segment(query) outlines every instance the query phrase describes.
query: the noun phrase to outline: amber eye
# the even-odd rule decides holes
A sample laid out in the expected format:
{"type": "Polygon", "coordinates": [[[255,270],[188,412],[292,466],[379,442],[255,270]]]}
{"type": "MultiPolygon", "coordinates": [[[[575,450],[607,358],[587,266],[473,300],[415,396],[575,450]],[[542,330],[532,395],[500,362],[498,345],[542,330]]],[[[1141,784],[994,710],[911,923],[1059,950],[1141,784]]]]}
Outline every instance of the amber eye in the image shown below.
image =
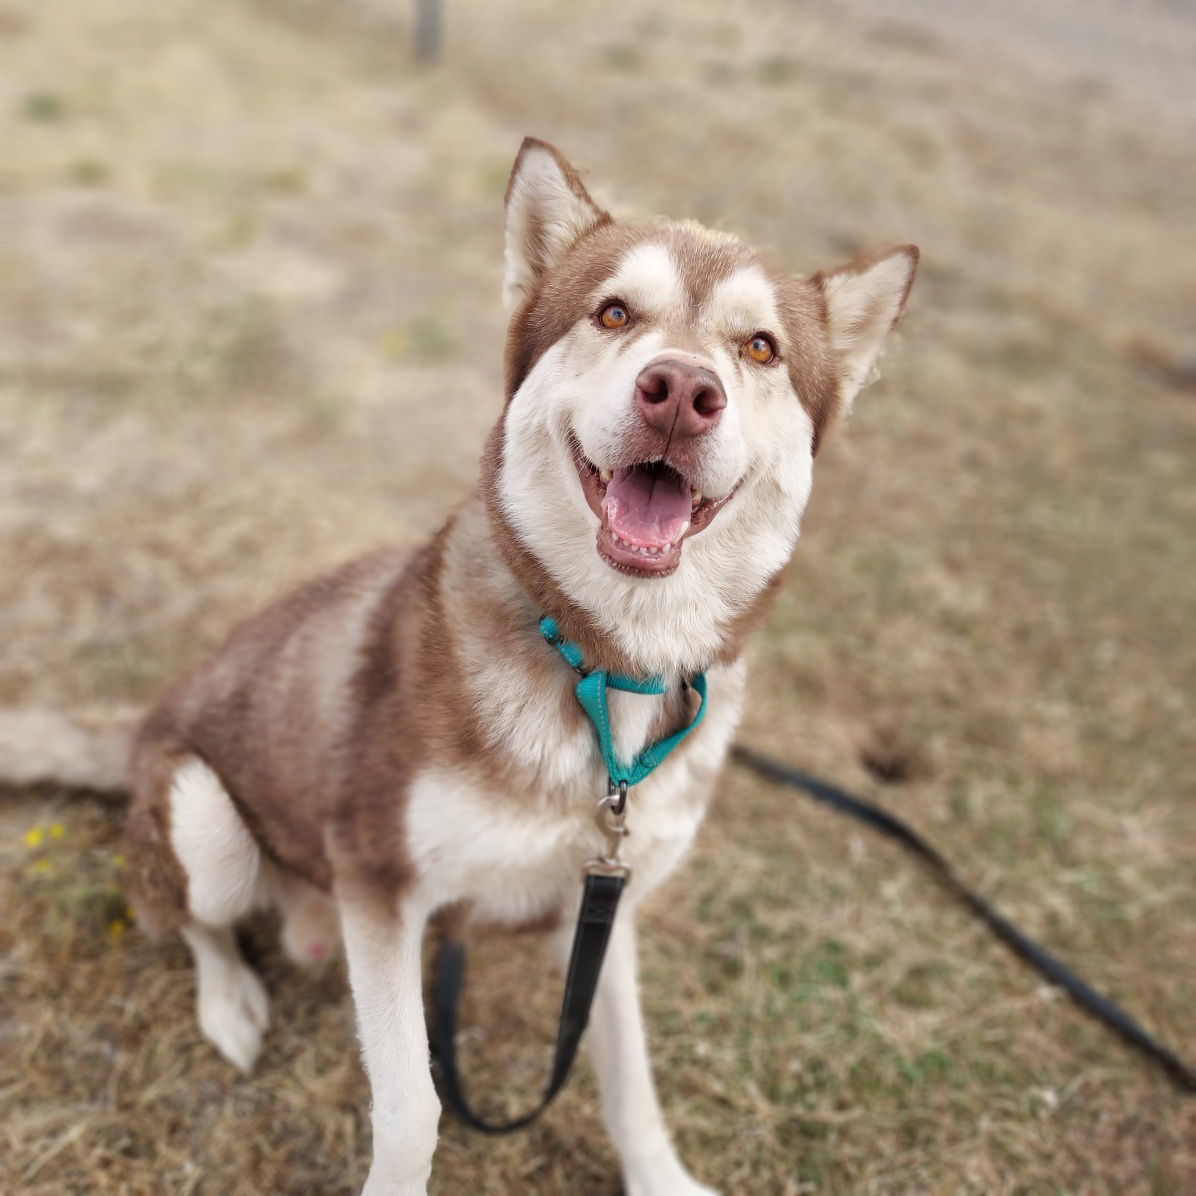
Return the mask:
{"type": "Polygon", "coordinates": [[[776,350],[771,338],[762,333],[758,333],[746,343],[745,350],[748,356],[754,361],[760,364],[769,364],[776,356],[776,350]]]}
{"type": "Polygon", "coordinates": [[[598,320],[604,328],[615,329],[624,327],[630,322],[630,317],[626,307],[621,302],[615,301],[605,305],[599,314],[598,320]]]}

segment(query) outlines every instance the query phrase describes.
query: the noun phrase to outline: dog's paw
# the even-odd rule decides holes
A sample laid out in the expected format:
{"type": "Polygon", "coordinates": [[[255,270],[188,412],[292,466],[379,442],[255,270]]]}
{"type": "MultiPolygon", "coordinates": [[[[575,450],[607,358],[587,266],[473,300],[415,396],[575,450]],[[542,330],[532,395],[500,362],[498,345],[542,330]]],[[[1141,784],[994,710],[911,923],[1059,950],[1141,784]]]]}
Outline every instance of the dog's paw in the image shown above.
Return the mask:
{"type": "Polygon", "coordinates": [[[203,1034],[229,1062],[246,1074],[252,1070],[260,1052],[264,1033],[269,1023],[269,1004],[266,990],[254,972],[246,964],[229,964],[201,977],[198,995],[198,1021],[203,1034]]]}

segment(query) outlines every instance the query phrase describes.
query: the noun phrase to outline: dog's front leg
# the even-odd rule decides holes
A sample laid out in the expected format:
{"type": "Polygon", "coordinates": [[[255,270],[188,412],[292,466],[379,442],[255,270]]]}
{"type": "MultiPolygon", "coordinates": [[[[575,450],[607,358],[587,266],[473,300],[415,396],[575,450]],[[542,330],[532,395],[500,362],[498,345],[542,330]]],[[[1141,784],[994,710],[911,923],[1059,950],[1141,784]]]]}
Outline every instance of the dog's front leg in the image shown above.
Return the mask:
{"type": "MultiPolygon", "coordinates": [[[[634,907],[625,902],[616,918],[600,978],[588,1033],[588,1049],[599,1084],[604,1122],[619,1155],[625,1179],[626,1196],[718,1196],[713,1190],[698,1183],[684,1168],[669,1137],[652,1078],[638,992],[634,907]]],[[[557,937],[557,950],[567,960],[572,927],[557,937]]]]}
{"type": "Polygon", "coordinates": [[[430,1074],[429,1054],[423,1010],[421,974],[421,944],[427,912],[408,901],[393,908],[342,901],[341,912],[343,936],[365,1065],[370,1082],[372,1098],[373,1162],[362,1196],[424,1196],[435,1150],[440,1107],[430,1074]]]}

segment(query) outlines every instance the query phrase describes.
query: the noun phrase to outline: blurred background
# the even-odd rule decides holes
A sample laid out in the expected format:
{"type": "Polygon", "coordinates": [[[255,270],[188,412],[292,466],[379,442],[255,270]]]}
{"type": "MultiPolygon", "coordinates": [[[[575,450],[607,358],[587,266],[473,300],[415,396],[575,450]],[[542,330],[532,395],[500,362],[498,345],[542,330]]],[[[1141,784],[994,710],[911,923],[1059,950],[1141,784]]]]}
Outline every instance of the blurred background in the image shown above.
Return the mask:
{"type": "MultiPolygon", "coordinates": [[[[525,132],[555,141],[617,214],[689,216],[739,233],[801,273],[892,241],[917,241],[923,264],[901,333],[853,416],[821,453],[804,535],[775,614],[759,638],[743,740],[877,796],[920,826],[1008,913],[1189,1055],[1196,1050],[1196,730],[1196,240],[1196,7],[1188,0],[982,0],[563,5],[540,0],[443,0],[438,52],[419,60],[410,0],[0,0],[0,703],[92,708],[141,703],[283,586],[381,542],[427,535],[473,484],[481,442],[501,403],[501,201],[509,164],[525,132]]],[[[727,1193],[1189,1193],[1196,1190],[1196,1113],[1162,1079],[1013,962],[894,847],[731,768],[692,861],[645,915],[642,980],[662,1099],[688,1165],[727,1193]]],[[[0,1189],[14,1193],[356,1193],[368,1165],[368,1104],[340,965],[300,974],[280,957],[266,926],[251,927],[250,948],[274,995],[274,1026],[256,1076],[236,1077],[197,1034],[187,953],[131,930],[119,891],[118,810],[45,788],[0,796],[0,1189]]],[[[432,1192],[616,1194],[617,1173],[587,1069],[534,1130],[499,1142],[470,1136],[446,1118],[432,1192]]],[[[534,945],[477,950],[465,1063],[490,1111],[522,1108],[543,1082],[559,993],[534,945]]]]}

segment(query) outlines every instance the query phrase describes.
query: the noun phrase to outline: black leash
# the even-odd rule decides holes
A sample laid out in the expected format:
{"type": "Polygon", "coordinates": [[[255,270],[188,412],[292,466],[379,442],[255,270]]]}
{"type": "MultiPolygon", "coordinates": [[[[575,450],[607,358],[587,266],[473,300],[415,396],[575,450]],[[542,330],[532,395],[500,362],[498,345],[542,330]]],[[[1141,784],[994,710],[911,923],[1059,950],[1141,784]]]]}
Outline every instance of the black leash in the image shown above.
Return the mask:
{"type": "Polygon", "coordinates": [[[564,1086],[588,1021],[605,953],[626,876],[588,873],[585,877],[582,899],[568,967],[551,1078],[539,1104],[528,1113],[507,1122],[490,1122],[471,1110],[462,1087],[455,1046],[458,1008],[464,982],[465,948],[459,940],[447,939],[441,947],[436,966],[435,1019],[431,1038],[432,1051],[440,1066],[443,1097],[460,1119],[473,1130],[496,1135],[520,1130],[538,1118],[564,1086]]]}
{"type": "MultiPolygon", "coordinates": [[[[538,1105],[529,1113],[508,1122],[488,1122],[472,1111],[463,1091],[455,1044],[460,999],[464,983],[465,949],[461,942],[449,938],[442,944],[436,966],[435,1019],[431,1034],[432,1051],[439,1064],[444,1100],[465,1124],[487,1134],[505,1134],[526,1127],[544,1111],[564,1086],[586,1027],[626,873],[616,868],[613,875],[588,870],[567,973],[551,1079],[538,1105]]],[[[994,935],[1043,977],[1064,990],[1081,1009],[1123,1037],[1131,1045],[1158,1064],[1181,1092],[1196,1093],[1196,1070],[1155,1039],[1122,1008],[1087,983],[998,912],[995,907],[968,887],[947,861],[925,838],[891,813],[831,783],[738,744],[732,748],[733,757],[765,778],[803,791],[822,804],[862,822],[898,842],[919,858],[951,893],[987,925],[994,935]]],[[[608,862],[614,865],[615,847],[608,862]]]]}
{"type": "Polygon", "coordinates": [[[1196,1070],[1157,1040],[1117,1004],[1091,986],[1050,953],[1037,944],[964,883],[943,856],[917,832],[895,816],[844,789],[736,743],[731,752],[737,760],[764,777],[804,791],[820,803],[863,822],[905,846],[928,866],[944,886],[988,926],[995,936],[1047,980],[1061,988],[1084,1011],[1123,1037],[1127,1042],[1158,1064],[1181,1091],[1196,1094],[1196,1070]]]}

